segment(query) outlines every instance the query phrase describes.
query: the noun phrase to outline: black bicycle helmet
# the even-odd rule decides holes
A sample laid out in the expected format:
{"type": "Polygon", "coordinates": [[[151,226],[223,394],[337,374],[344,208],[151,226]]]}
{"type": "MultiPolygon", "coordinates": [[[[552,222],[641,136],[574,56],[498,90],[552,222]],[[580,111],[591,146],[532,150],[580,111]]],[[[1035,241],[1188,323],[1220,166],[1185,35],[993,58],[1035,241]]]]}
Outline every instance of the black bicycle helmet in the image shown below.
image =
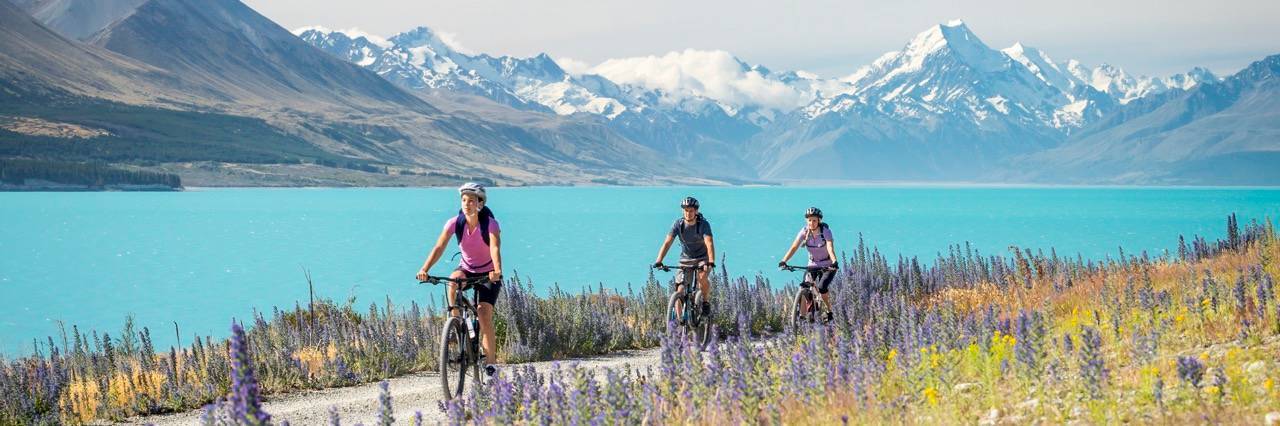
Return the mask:
{"type": "Polygon", "coordinates": [[[685,197],[681,203],[681,208],[688,208],[690,207],[695,208],[699,208],[699,203],[697,199],[692,197],[685,197]]]}
{"type": "Polygon", "coordinates": [[[818,207],[809,207],[805,212],[804,218],[807,218],[812,216],[816,216],[820,219],[824,218],[822,212],[818,207]]]}

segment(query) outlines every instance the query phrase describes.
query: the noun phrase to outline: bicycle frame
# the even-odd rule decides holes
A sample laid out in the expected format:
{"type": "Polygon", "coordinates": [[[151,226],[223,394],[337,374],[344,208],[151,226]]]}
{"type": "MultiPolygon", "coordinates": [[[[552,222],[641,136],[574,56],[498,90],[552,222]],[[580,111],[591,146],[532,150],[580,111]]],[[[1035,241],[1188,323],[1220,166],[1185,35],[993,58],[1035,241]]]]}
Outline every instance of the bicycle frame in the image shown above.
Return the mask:
{"type": "Polygon", "coordinates": [[[448,283],[456,285],[453,300],[447,300],[446,314],[444,322],[444,329],[441,334],[441,353],[440,364],[442,385],[447,398],[452,398],[454,394],[446,369],[446,364],[457,363],[460,373],[456,385],[457,393],[461,394],[465,381],[466,371],[469,367],[473,369],[477,384],[479,380],[480,347],[481,331],[479,330],[477,304],[471,300],[479,300],[479,285],[487,285],[491,282],[487,277],[465,278],[452,278],[429,276],[422,283],[429,283],[433,284],[448,283]],[[455,358],[445,356],[451,332],[457,333],[459,357],[455,358]],[[454,308],[461,311],[457,318],[452,315],[454,308]],[[468,298],[465,293],[468,289],[473,291],[472,297],[468,298]]]}
{"type": "Polygon", "coordinates": [[[676,279],[676,283],[677,289],[674,291],[679,293],[682,304],[682,320],[687,320],[689,315],[687,307],[693,302],[693,288],[700,285],[698,282],[697,272],[702,268],[700,265],[694,266],[677,266],[659,265],[654,268],[659,269],[665,272],[670,272],[673,268],[683,274],[684,280],[676,279]],[[678,289],[683,286],[683,290],[678,289]]]}
{"type": "Polygon", "coordinates": [[[821,299],[815,288],[818,284],[809,280],[809,276],[811,272],[817,272],[832,271],[836,269],[830,266],[824,267],[804,267],[789,265],[783,265],[779,268],[791,272],[804,271],[805,273],[801,280],[800,287],[796,295],[795,302],[796,306],[793,307],[792,318],[793,323],[798,322],[802,315],[811,315],[817,312],[821,299]],[[800,310],[799,302],[803,299],[807,306],[803,313],[800,310]]]}

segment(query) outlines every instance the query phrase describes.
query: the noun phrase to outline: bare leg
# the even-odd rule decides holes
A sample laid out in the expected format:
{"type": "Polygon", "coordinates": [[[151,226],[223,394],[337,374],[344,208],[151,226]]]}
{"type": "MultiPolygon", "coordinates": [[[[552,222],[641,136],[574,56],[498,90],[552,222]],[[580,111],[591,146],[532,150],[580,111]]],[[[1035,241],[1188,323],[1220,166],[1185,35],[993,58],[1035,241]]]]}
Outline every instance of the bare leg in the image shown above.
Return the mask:
{"type": "Polygon", "coordinates": [[[701,292],[703,300],[709,302],[710,298],[710,292],[709,271],[702,270],[698,271],[697,277],[701,292]]]}
{"type": "Polygon", "coordinates": [[[483,350],[489,363],[496,363],[496,334],[494,326],[494,308],[492,304],[480,302],[477,309],[479,322],[482,335],[482,342],[483,350]]]}
{"type": "MultiPolygon", "coordinates": [[[[456,301],[457,284],[453,282],[449,282],[447,292],[448,302],[451,306],[455,300],[456,301]]],[[[459,279],[464,277],[463,272],[455,270],[451,273],[450,278],[455,279],[459,279]]],[[[454,307],[451,311],[451,317],[460,317],[460,310],[454,307]]]]}
{"type": "MultiPolygon", "coordinates": [[[[682,322],[684,317],[683,306],[683,298],[676,298],[674,305],[674,311],[676,316],[677,322],[682,322]]],[[[678,284],[676,287],[676,294],[682,294],[684,290],[684,284],[678,284]]]]}

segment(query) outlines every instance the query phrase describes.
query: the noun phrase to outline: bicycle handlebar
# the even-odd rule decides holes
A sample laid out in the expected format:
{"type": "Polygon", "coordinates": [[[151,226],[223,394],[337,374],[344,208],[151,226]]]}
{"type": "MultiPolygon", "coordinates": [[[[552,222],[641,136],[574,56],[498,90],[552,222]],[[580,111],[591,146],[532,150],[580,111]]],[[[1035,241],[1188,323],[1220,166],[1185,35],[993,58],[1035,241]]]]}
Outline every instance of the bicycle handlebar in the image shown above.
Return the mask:
{"type": "Polygon", "coordinates": [[[692,270],[697,270],[701,269],[706,266],[706,262],[700,262],[699,264],[690,266],[657,264],[659,265],[650,265],[650,269],[659,269],[665,272],[669,272],[671,269],[692,270]]]}
{"type": "Polygon", "coordinates": [[[487,276],[483,276],[471,278],[455,278],[435,276],[431,276],[429,275],[426,280],[419,281],[420,284],[425,284],[429,283],[433,285],[444,283],[452,283],[461,285],[460,290],[465,290],[474,286],[491,284],[493,281],[487,276]]]}
{"type": "Polygon", "coordinates": [[[832,270],[832,271],[837,269],[835,266],[817,267],[800,266],[788,265],[783,265],[779,268],[787,271],[794,272],[799,270],[810,271],[821,271],[832,270]]]}

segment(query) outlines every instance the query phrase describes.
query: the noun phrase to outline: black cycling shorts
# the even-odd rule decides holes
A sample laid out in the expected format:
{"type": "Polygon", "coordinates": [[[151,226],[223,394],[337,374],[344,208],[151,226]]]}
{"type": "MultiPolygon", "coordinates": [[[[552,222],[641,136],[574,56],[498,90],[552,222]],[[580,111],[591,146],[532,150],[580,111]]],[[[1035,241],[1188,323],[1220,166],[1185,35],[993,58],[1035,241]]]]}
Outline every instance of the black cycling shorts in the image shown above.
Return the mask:
{"type": "MultiPolygon", "coordinates": [[[[477,303],[487,303],[491,305],[495,305],[502,286],[501,282],[493,282],[488,284],[478,285],[476,287],[478,291],[478,298],[477,303]]],[[[470,272],[460,267],[454,270],[464,273],[464,278],[468,279],[488,276],[489,272],[470,272]]]]}
{"type": "Polygon", "coordinates": [[[817,284],[819,294],[827,294],[831,283],[836,275],[837,271],[830,269],[823,269],[819,270],[810,270],[805,272],[805,282],[817,284]]]}

